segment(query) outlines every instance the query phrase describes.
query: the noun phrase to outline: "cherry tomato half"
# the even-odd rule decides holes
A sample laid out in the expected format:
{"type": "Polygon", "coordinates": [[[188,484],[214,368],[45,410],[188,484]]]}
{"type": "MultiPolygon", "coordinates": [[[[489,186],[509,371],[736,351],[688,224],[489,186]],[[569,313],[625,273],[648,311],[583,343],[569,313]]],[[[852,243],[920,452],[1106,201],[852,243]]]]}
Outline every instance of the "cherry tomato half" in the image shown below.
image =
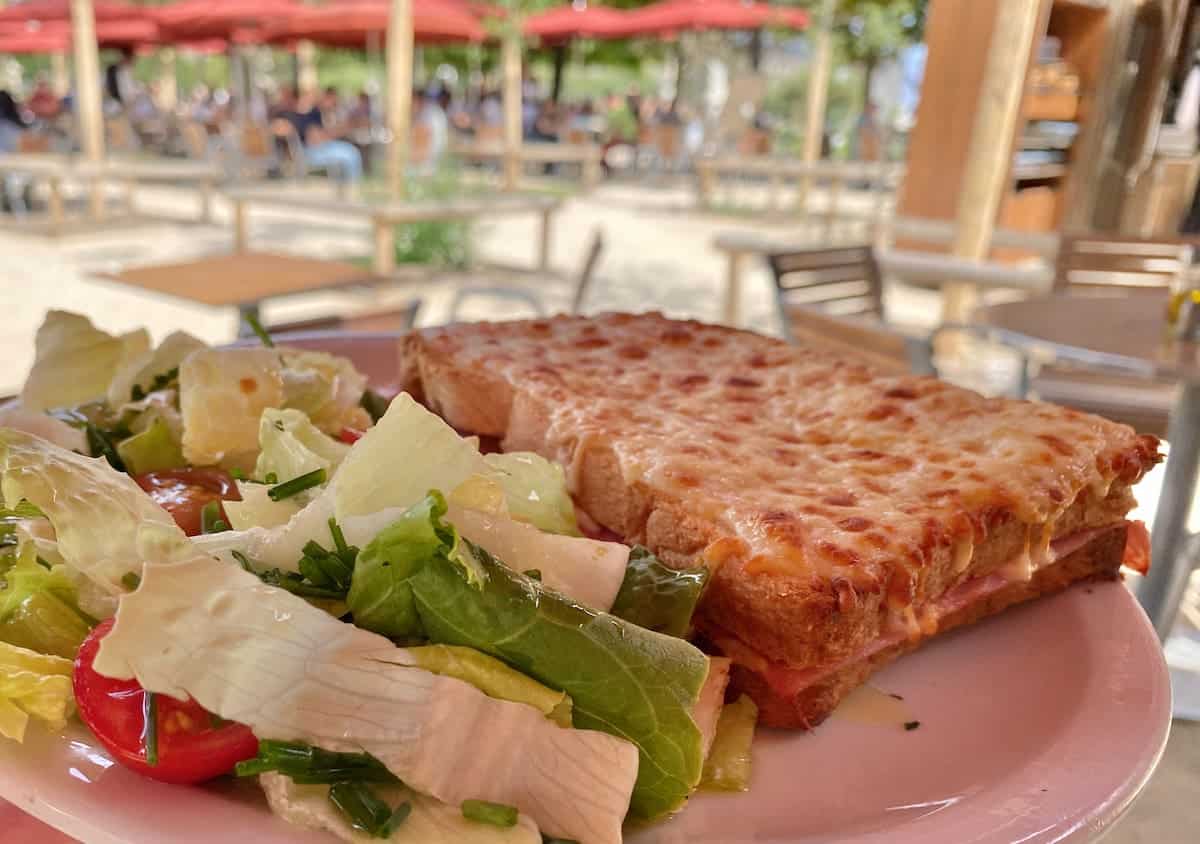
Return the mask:
{"type": "Polygon", "coordinates": [[[361,439],[365,432],[359,429],[350,427],[343,427],[339,433],[338,438],[341,442],[351,445],[361,439]]]}
{"type": "MultiPolygon", "coordinates": [[[[189,468],[183,469],[151,472],[137,475],[134,479],[157,503],[171,514],[179,526],[191,537],[201,533],[201,513],[205,505],[213,501],[241,499],[234,479],[223,470],[212,468],[189,468]]],[[[222,507],[221,518],[228,521],[222,507]]]]}
{"type": "Polygon", "coordinates": [[[248,726],[217,719],[192,700],[181,702],[165,695],[155,696],[158,762],[152,766],[146,762],[145,731],[145,690],[134,680],[116,680],[102,676],[92,668],[101,638],[111,630],[114,622],[110,619],[97,626],[80,646],[74,666],[73,687],[80,717],[112,755],[125,766],[149,778],[175,784],[200,783],[230,772],[237,762],[254,757],[259,744],[248,726]]]}

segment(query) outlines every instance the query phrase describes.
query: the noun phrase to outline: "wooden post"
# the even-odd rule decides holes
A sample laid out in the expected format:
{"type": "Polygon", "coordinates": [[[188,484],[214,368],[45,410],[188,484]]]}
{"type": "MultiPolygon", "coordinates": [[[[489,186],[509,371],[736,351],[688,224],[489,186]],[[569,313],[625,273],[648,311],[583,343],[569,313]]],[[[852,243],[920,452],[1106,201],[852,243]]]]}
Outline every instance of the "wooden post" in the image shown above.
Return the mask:
{"type": "Polygon", "coordinates": [[[387,175],[390,196],[398,199],[404,196],[410,141],[413,68],[413,37],[412,0],[392,0],[387,39],[387,117],[391,138],[388,148],[387,175]]]}
{"type": "Polygon", "coordinates": [[[66,54],[61,52],[55,52],[50,55],[51,67],[51,87],[54,94],[60,98],[65,96],[70,90],[70,83],[68,62],[66,54]]]}
{"type": "MultiPolygon", "coordinates": [[[[74,97],[80,145],[86,161],[99,165],[104,159],[104,130],[101,99],[102,88],[92,0],[70,0],[76,81],[74,97]]],[[[90,209],[93,217],[102,217],[104,212],[104,180],[97,178],[92,183],[90,191],[90,209]]]]}
{"type": "Polygon", "coordinates": [[[248,202],[238,196],[233,201],[234,235],[234,253],[241,253],[247,252],[249,248],[249,233],[248,202]]]}
{"type": "Polygon", "coordinates": [[[296,46],[297,68],[297,83],[300,90],[309,91],[315,91],[318,86],[318,76],[316,64],[316,51],[315,44],[308,40],[300,40],[296,46]]]}
{"type": "MultiPolygon", "coordinates": [[[[1000,203],[1010,176],[1012,148],[1021,106],[1032,47],[1043,13],[1043,0],[1010,0],[997,6],[995,27],[992,34],[958,204],[954,255],[980,261],[988,255],[1000,203]]],[[[976,297],[976,288],[971,284],[957,283],[943,287],[942,322],[963,322],[968,319],[976,297]]],[[[957,350],[956,337],[946,335],[951,344],[938,349],[940,354],[954,354],[957,350]]]]}
{"type": "Polygon", "coordinates": [[[520,179],[522,134],[522,97],[521,36],[515,22],[511,22],[502,39],[503,101],[505,149],[504,172],[504,187],[508,190],[518,189],[520,179]]]}
{"type": "Polygon", "coordinates": [[[165,111],[174,111],[178,101],[177,53],[173,47],[166,47],[159,51],[160,66],[158,106],[165,111]]]}
{"type": "Polygon", "coordinates": [[[548,207],[541,211],[541,222],[538,255],[538,269],[542,272],[549,272],[550,266],[552,243],[552,233],[553,217],[558,208],[554,207],[548,207]]]}
{"type": "Polygon", "coordinates": [[[824,126],[833,52],[832,31],[836,0],[823,0],[818,24],[809,75],[806,100],[805,140],[803,151],[805,162],[811,163],[821,159],[824,126]]]}

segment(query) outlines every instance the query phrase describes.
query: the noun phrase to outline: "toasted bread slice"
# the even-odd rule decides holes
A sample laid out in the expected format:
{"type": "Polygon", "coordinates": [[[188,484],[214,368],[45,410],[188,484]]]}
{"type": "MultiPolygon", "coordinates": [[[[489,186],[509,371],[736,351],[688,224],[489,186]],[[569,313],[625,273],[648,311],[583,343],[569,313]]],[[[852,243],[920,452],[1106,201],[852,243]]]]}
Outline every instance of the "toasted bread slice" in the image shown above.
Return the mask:
{"type": "MultiPolygon", "coordinates": [[[[707,564],[715,573],[697,617],[697,627],[731,656],[743,684],[748,664],[740,651],[820,677],[897,637],[915,643],[950,623],[935,612],[939,600],[955,589],[999,573],[1016,584],[1035,583],[1054,543],[1085,531],[1120,526],[1133,503],[1129,489],[1157,459],[1157,441],[1109,421],[1057,406],[987,398],[930,378],[881,375],[858,363],[746,332],[656,315],[609,314],[596,317],[462,325],[418,333],[409,341],[427,403],[461,431],[502,438],[505,450],[529,449],[564,463],[575,500],[597,523],[679,565],[707,564]]],[[[795,709],[794,725],[815,722],[852,686],[844,684],[795,709]]]]}

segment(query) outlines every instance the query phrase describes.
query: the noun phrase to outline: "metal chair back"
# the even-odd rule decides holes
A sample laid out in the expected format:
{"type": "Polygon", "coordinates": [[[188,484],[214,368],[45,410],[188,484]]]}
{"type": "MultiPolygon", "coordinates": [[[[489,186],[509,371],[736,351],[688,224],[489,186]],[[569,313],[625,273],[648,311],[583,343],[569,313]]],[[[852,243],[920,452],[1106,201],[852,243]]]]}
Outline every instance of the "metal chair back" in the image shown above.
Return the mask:
{"type": "Polygon", "coordinates": [[[422,303],[418,298],[399,308],[324,316],[270,326],[269,330],[272,335],[279,336],[304,332],[321,331],[334,331],[384,333],[404,333],[414,326],[422,303]]]}
{"type": "Polygon", "coordinates": [[[1151,239],[1105,234],[1064,236],[1058,255],[1054,290],[1061,293],[1091,290],[1159,290],[1172,286],[1191,266],[1194,248],[1190,243],[1160,239],[1151,239]]]}
{"type": "Polygon", "coordinates": [[[785,332],[790,332],[793,314],[799,311],[815,311],[840,316],[863,316],[883,320],[882,280],[872,247],[864,245],[842,247],[805,249],[769,254],[767,260],[774,277],[778,307],[785,332]]]}
{"type": "Polygon", "coordinates": [[[604,230],[597,226],[593,232],[592,238],[583,263],[576,278],[575,288],[572,299],[570,313],[579,314],[586,297],[591,287],[594,275],[605,246],[604,230]]]}

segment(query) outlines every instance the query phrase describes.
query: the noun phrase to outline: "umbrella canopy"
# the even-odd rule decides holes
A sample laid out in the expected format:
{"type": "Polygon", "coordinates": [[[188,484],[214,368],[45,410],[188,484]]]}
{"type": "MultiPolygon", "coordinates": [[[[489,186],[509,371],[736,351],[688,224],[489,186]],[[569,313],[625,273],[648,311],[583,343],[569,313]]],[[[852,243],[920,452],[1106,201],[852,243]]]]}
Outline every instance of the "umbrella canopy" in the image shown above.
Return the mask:
{"type": "Polygon", "coordinates": [[[624,37],[629,26],[627,13],[608,7],[576,2],[563,6],[555,7],[527,18],[524,25],[525,35],[536,37],[547,43],[561,43],[576,38],[605,38],[624,37]]]}
{"type": "MultiPolygon", "coordinates": [[[[0,21],[0,38],[5,43],[22,49],[1,52],[44,53],[67,52],[71,46],[71,25],[68,21],[55,20],[46,22],[34,21],[0,21]]],[[[131,48],[158,43],[158,27],[152,21],[135,19],[110,19],[96,22],[97,43],[100,47],[131,48]]]]}
{"type": "Polygon", "coordinates": [[[683,31],[722,30],[750,30],[772,27],[803,29],[809,24],[808,13],[798,9],[776,7],[762,2],[750,2],[746,0],[663,0],[657,3],[631,11],[624,15],[626,36],[645,35],[669,35],[683,31]]]}
{"type": "Polygon", "coordinates": [[[253,32],[288,18],[307,7],[295,0],[183,0],[148,11],[159,26],[164,39],[173,42],[203,40],[217,38],[241,41],[253,40],[253,32]]]}
{"type": "MultiPolygon", "coordinates": [[[[70,21],[71,17],[70,0],[30,0],[0,9],[0,22],[57,21],[70,21]]],[[[95,21],[101,21],[142,18],[146,15],[142,8],[116,0],[95,0],[93,5],[95,21]]]]}
{"type": "MultiPolygon", "coordinates": [[[[318,7],[306,7],[264,30],[264,40],[274,44],[308,39],[327,46],[363,47],[371,33],[384,34],[388,27],[390,4],[379,0],[355,0],[318,7]]],[[[485,33],[480,23],[461,6],[448,0],[416,0],[413,5],[413,20],[414,40],[418,43],[445,43],[484,40],[485,33]]]]}

